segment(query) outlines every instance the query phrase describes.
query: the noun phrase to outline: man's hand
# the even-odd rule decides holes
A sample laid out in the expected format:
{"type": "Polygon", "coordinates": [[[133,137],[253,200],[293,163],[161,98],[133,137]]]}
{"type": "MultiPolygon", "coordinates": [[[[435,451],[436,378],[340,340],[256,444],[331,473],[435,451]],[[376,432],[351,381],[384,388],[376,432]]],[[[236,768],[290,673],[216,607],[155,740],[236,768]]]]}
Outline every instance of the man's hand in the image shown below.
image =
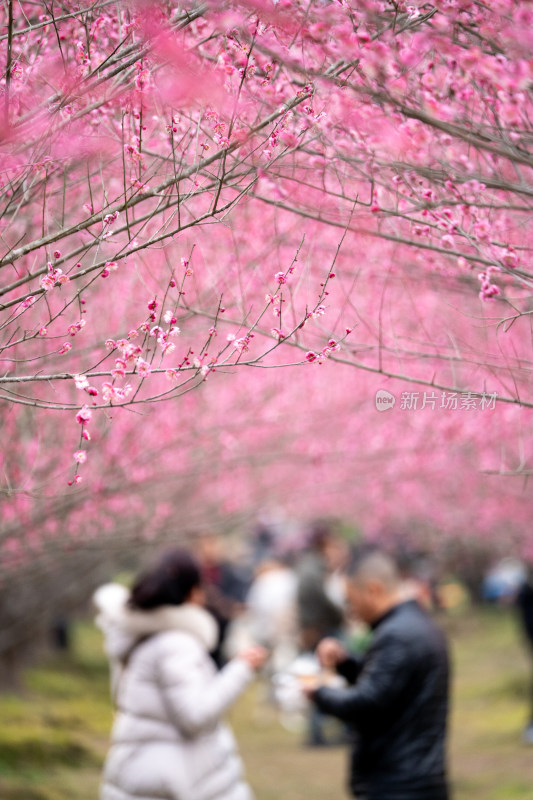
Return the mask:
{"type": "Polygon", "coordinates": [[[303,679],[301,683],[301,688],[303,693],[307,698],[311,700],[315,692],[322,686],[322,682],[319,676],[312,675],[314,676],[306,676],[304,681],[303,679]]]}
{"type": "Polygon", "coordinates": [[[316,649],[316,653],[321,665],[325,669],[334,670],[338,664],[345,660],[348,656],[347,650],[339,640],[332,637],[328,637],[320,641],[316,649]]]}

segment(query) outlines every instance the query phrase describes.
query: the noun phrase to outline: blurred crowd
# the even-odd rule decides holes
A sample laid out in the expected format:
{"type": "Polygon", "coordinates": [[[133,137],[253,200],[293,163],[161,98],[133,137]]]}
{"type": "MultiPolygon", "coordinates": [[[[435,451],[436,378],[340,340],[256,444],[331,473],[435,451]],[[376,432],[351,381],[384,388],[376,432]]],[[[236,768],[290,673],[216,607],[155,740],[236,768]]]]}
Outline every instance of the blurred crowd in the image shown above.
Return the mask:
{"type": "MultiPolygon", "coordinates": [[[[249,640],[259,643],[270,651],[272,669],[283,669],[299,654],[314,652],[319,641],[328,636],[334,636],[357,645],[357,640],[365,637],[364,626],[350,616],[346,593],[346,579],[348,567],[353,556],[372,546],[353,548],[335,521],[317,520],[309,525],[290,548],[286,547],[285,538],[263,524],[257,527],[248,546],[236,542],[231,545],[223,536],[210,532],[197,534],[192,549],[200,563],[207,596],[207,607],[217,620],[220,638],[215,657],[219,666],[249,640]]],[[[405,597],[415,597],[429,609],[439,603],[433,566],[425,556],[401,552],[398,557],[405,597]]]]}
{"type": "MultiPolygon", "coordinates": [[[[372,546],[353,548],[335,520],[315,520],[287,548],[287,539],[274,527],[258,525],[246,548],[242,543],[229,544],[224,537],[212,532],[197,533],[192,548],[201,566],[207,601],[207,608],[217,621],[220,636],[213,656],[219,668],[246,647],[256,643],[268,650],[269,657],[263,673],[268,679],[269,698],[279,707],[281,721],[289,728],[303,728],[306,741],[311,746],[335,744],[347,738],[344,726],[309,706],[301,695],[300,684],[305,675],[313,676],[322,671],[316,653],[319,642],[333,636],[354,652],[363,651],[369,640],[368,627],[360,620],[353,617],[347,598],[346,584],[348,568],[353,558],[372,546]]],[[[405,599],[415,598],[426,608],[433,608],[440,603],[433,565],[425,556],[403,551],[396,556],[402,577],[402,593],[405,599]]]]}
{"type": "MultiPolygon", "coordinates": [[[[356,652],[363,652],[369,641],[368,628],[351,613],[346,590],[347,573],[352,559],[372,546],[352,546],[335,520],[316,520],[297,535],[288,547],[286,535],[275,526],[259,524],[246,546],[236,543],[232,546],[219,534],[208,532],[196,536],[194,550],[202,567],[207,593],[207,605],[219,625],[219,640],[214,656],[219,667],[248,644],[257,643],[266,648],[269,654],[266,672],[273,686],[271,697],[280,707],[282,721],[291,727],[302,726],[302,715],[308,714],[307,742],[311,745],[331,744],[344,739],[344,730],[301,702],[301,697],[290,677],[313,674],[321,668],[315,655],[319,641],[333,636],[356,652]]],[[[515,606],[517,619],[522,630],[526,647],[533,659],[533,567],[513,556],[495,562],[487,571],[477,593],[484,602],[515,606]]],[[[402,577],[402,593],[405,599],[414,598],[426,609],[433,611],[465,606],[468,601],[468,592],[460,583],[443,581],[433,560],[425,554],[400,547],[394,554],[402,577]]],[[[533,679],[530,694],[530,716],[523,733],[524,741],[533,745],[533,679]]]]}

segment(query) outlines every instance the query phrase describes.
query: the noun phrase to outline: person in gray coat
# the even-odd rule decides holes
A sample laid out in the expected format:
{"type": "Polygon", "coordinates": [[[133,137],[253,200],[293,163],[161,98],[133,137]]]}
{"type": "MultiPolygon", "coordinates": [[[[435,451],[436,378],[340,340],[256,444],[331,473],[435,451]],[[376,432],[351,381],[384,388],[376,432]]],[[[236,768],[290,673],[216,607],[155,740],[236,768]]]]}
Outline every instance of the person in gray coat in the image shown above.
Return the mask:
{"type": "Polygon", "coordinates": [[[111,736],[111,744],[104,768],[100,800],[252,800],[251,790],[244,780],[242,765],[231,729],[221,720],[224,714],[244,690],[265,660],[266,654],[262,648],[250,647],[218,671],[209,653],[216,646],[218,632],[215,620],[203,607],[204,599],[199,565],[186,550],[176,549],[164,555],[156,565],[138,578],[131,592],[119,584],[107,584],[96,591],[94,599],[98,612],[97,623],[104,633],[106,651],[110,660],[112,689],[117,710],[111,736]]]}

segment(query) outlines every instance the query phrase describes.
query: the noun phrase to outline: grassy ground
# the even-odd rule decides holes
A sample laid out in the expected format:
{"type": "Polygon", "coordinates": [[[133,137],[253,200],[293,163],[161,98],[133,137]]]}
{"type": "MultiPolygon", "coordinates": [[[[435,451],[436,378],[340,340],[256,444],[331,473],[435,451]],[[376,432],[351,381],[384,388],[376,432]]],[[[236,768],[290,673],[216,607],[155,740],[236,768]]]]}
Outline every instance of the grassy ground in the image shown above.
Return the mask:
{"type": "MultiPolygon", "coordinates": [[[[74,654],[68,658],[55,656],[26,674],[24,692],[20,695],[0,695],[0,800],[95,800],[112,714],[109,702],[107,668],[102,654],[100,636],[90,625],[80,625],[76,632],[74,654]]],[[[456,800],[531,800],[533,796],[533,750],[520,743],[520,733],[526,718],[529,669],[512,617],[506,612],[486,612],[446,622],[453,645],[455,672],[451,746],[450,753],[456,800]]],[[[307,749],[301,746],[301,736],[287,731],[280,725],[277,713],[263,702],[263,690],[255,687],[230,714],[240,744],[250,781],[259,800],[329,800],[346,797],[343,787],[346,756],[343,748],[307,749]]]]}

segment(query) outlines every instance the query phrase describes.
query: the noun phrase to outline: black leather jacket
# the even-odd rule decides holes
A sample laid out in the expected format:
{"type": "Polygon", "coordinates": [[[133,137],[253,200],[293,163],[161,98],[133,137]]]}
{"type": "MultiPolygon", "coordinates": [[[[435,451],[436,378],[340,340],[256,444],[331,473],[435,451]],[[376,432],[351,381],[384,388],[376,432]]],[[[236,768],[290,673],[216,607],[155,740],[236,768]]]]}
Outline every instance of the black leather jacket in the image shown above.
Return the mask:
{"type": "Polygon", "coordinates": [[[351,658],[339,665],[338,671],[354,685],[345,689],[321,688],[312,696],[318,708],[347,722],[356,734],[351,766],[350,787],[354,795],[365,800],[448,800],[445,747],[448,706],[449,666],[446,639],[430,618],[414,600],[397,605],[375,624],[371,646],[365,656],[359,660],[351,658]]]}

